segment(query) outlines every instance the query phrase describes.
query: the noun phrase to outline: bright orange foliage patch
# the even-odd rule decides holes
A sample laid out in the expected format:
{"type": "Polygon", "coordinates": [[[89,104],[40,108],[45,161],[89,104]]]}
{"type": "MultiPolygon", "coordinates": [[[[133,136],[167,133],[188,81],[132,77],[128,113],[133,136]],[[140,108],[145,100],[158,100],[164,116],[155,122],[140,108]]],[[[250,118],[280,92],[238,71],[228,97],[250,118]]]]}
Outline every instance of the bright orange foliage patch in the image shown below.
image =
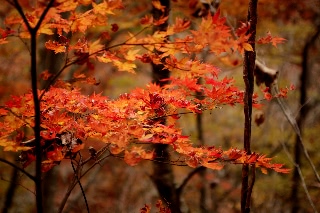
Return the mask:
{"type": "MultiPolygon", "coordinates": [[[[181,155],[184,163],[192,167],[203,166],[213,169],[221,169],[225,163],[244,164],[252,164],[262,168],[264,173],[266,168],[285,173],[289,171],[278,164],[272,164],[271,159],[259,154],[248,154],[241,150],[231,148],[227,151],[214,147],[194,147],[189,138],[182,133],[175,123],[179,118],[179,113],[201,113],[205,110],[211,110],[222,105],[242,104],[243,92],[233,85],[233,80],[229,78],[218,79],[219,69],[211,64],[204,63],[196,58],[192,58],[193,54],[202,52],[204,48],[215,54],[252,51],[246,32],[248,26],[244,24],[237,32],[237,39],[232,36],[230,27],[226,26],[226,19],[220,16],[219,11],[214,15],[203,18],[197,30],[189,30],[190,21],[179,18],[165,31],[157,31],[150,35],[140,36],[129,33],[126,41],[110,46],[104,45],[110,37],[109,33],[103,32],[101,37],[92,41],[84,36],[88,29],[98,26],[108,26],[114,34],[119,28],[118,24],[107,22],[109,15],[113,15],[116,9],[123,8],[121,0],[95,2],[90,0],[68,1],[59,0],[49,11],[40,28],[38,33],[50,35],[57,31],[59,38],[45,42],[46,49],[66,56],[66,67],[76,64],[80,65],[85,64],[91,69],[91,61],[95,60],[102,63],[110,63],[119,70],[134,73],[137,68],[136,62],[163,64],[165,68],[176,74],[167,80],[171,83],[161,88],[153,84],[149,84],[144,88],[138,88],[113,100],[98,94],[86,96],[76,87],[70,88],[60,81],[47,90],[39,91],[41,99],[41,143],[44,154],[43,171],[47,171],[62,160],[71,157],[84,147],[85,141],[92,138],[105,142],[111,154],[122,156],[128,165],[135,165],[144,159],[151,160],[155,157],[153,151],[145,149],[145,145],[158,143],[170,145],[175,151],[181,155]],[[170,117],[172,121],[167,125],[162,125],[161,120],[165,117],[170,117]],[[76,9],[82,5],[93,7],[83,12],[76,9]],[[194,97],[195,92],[201,92],[203,98],[199,99],[194,97]],[[70,17],[63,18],[62,13],[70,11],[70,17]],[[69,34],[77,34],[76,39],[65,37],[69,34]],[[200,76],[205,81],[203,85],[197,83],[200,76]],[[183,32],[169,41],[167,37],[183,32]]],[[[31,92],[21,96],[13,96],[0,110],[0,145],[7,151],[22,151],[22,160],[25,167],[35,160],[33,137],[28,135],[30,140],[26,144],[18,134],[24,130],[33,128],[34,124],[33,98],[31,92]]],[[[9,29],[19,29],[19,31],[0,29],[0,44],[8,43],[7,36],[19,36],[25,38],[30,36],[22,19],[15,16],[10,16],[4,21],[9,29]]],[[[144,29],[164,23],[169,17],[161,17],[159,20],[146,16],[141,19],[141,24],[147,25],[144,29]]],[[[26,14],[30,26],[36,25],[44,8],[40,7],[26,14]]],[[[74,75],[74,80],[94,84],[98,84],[94,78],[81,73],[74,75]]],[[[269,36],[261,39],[257,43],[281,43],[284,39],[273,37],[269,36]]],[[[53,76],[44,71],[41,76],[45,79],[51,80],[53,76]]],[[[160,10],[164,9],[158,0],[151,3],[160,10]]]]}

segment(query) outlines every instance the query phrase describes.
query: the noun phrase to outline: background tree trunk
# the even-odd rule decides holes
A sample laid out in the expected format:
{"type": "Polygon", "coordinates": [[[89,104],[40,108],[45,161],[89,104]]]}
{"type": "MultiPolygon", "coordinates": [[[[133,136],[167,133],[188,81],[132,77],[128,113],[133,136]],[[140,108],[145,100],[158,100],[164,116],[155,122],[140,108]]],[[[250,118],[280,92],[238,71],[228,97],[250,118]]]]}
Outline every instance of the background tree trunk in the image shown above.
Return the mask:
{"type": "MultiPolygon", "coordinates": [[[[313,46],[320,34],[320,26],[318,26],[316,31],[305,44],[302,55],[302,69],[300,79],[300,104],[301,108],[298,115],[297,122],[298,127],[302,137],[303,131],[303,125],[308,113],[310,110],[310,105],[306,104],[308,99],[307,96],[309,68],[309,49],[313,46]]],[[[292,203],[291,212],[295,213],[299,212],[300,206],[300,200],[298,196],[299,192],[300,181],[300,177],[298,167],[294,167],[292,178],[291,203],[292,203]]],[[[301,147],[301,143],[299,135],[296,136],[294,147],[294,161],[296,165],[301,166],[301,154],[302,152],[301,147]]]]}
{"type": "MultiPolygon", "coordinates": [[[[177,194],[176,187],[174,181],[174,176],[172,167],[169,163],[153,162],[153,174],[152,178],[161,197],[164,202],[170,208],[173,213],[177,213],[181,212],[180,209],[180,200],[177,194]]],[[[167,83],[160,80],[165,79],[170,76],[169,70],[163,69],[164,67],[161,63],[161,65],[152,64],[153,74],[152,78],[153,82],[161,86],[165,85],[167,83]]],[[[155,152],[157,157],[156,157],[155,161],[170,161],[170,157],[168,149],[168,145],[162,144],[154,144],[155,152]]],[[[169,15],[170,5],[170,0],[161,0],[161,5],[166,7],[164,12],[163,12],[155,8],[154,7],[152,12],[155,19],[159,19],[160,17],[169,15]]],[[[168,26],[168,19],[165,23],[154,28],[154,31],[165,31],[168,26]]],[[[164,119],[160,122],[164,123],[167,121],[164,119]]]]}
{"type": "Polygon", "coordinates": [[[2,209],[2,213],[8,213],[12,205],[16,190],[17,186],[18,174],[19,174],[17,169],[16,168],[12,168],[12,172],[11,176],[10,183],[6,192],[5,200],[4,205],[2,209]]]}
{"type": "MultiPolygon", "coordinates": [[[[38,74],[46,70],[50,73],[54,75],[60,70],[62,66],[62,62],[64,62],[63,54],[56,54],[52,51],[48,51],[45,48],[44,43],[50,39],[46,36],[42,36],[39,40],[41,43],[39,50],[40,61],[39,65],[38,74]]],[[[55,208],[54,199],[56,194],[56,190],[59,167],[53,167],[52,169],[45,173],[43,180],[43,206],[47,213],[55,213],[57,209],[55,208]]],[[[40,78],[41,82],[40,89],[45,89],[47,82],[43,81],[40,78]]],[[[58,36],[56,34],[54,40],[58,40],[58,36]]]]}

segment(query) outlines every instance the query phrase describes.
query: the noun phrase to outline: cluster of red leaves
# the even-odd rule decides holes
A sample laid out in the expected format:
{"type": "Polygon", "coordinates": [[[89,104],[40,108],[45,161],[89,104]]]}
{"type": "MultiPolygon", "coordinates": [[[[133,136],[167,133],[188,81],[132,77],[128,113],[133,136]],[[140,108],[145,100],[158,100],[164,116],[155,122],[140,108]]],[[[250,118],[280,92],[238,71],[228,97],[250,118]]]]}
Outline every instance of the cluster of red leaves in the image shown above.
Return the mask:
{"type": "MultiPolygon", "coordinates": [[[[50,10],[42,23],[38,32],[42,34],[53,35],[55,30],[60,37],[55,40],[50,40],[45,43],[45,47],[58,53],[67,54],[67,64],[86,64],[91,67],[91,60],[96,60],[103,63],[111,63],[120,71],[135,72],[137,59],[145,63],[163,64],[165,68],[175,73],[174,77],[167,79],[171,83],[162,88],[150,83],[145,89],[139,88],[134,90],[129,94],[123,94],[118,99],[112,100],[98,94],[93,94],[89,96],[82,95],[79,89],[67,89],[56,86],[51,88],[47,91],[38,91],[44,94],[41,99],[41,141],[46,157],[43,163],[45,172],[58,162],[83,148],[82,144],[76,141],[85,141],[90,138],[94,138],[109,144],[109,150],[113,155],[123,154],[126,162],[130,165],[135,165],[143,159],[151,160],[154,156],[153,151],[144,149],[145,144],[159,143],[171,145],[173,149],[184,157],[186,164],[193,167],[201,165],[213,169],[222,169],[224,162],[247,164],[253,164],[264,169],[268,168],[280,172],[288,172],[280,165],[271,163],[269,158],[256,154],[248,154],[241,150],[231,148],[226,151],[213,147],[195,147],[176,125],[181,110],[192,113],[200,113],[204,110],[209,110],[225,104],[232,105],[243,102],[243,92],[233,85],[233,80],[228,78],[217,79],[218,69],[212,65],[203,63],[196,59],[189,59],[192,54],[201,52],[205,47],[213,54],[252,51],[252,47],[247,41],[249,36],[246,32],[249,25],[245,24],[237,31],[237,38],[232,37],[230,28],[225,24],[226,19],[220,17],[219,11],[214,15],[203,18],[197,30],[189,30],[190,21],[179,18],[164,31],[157,31],[150,35],[140,37],[130,34],[125,42],[107,47],[101,44],[100,40],[109,37],[104,34],[98,39],[90,41],[83,36],[74,36],[74,34],[86,32],[89,28],[96,26],[108,26],[107,16],[114,14],[114,10],[122,8],[121,0],[95,2],[91,0],[68,1],[58,0],[50,10]],[[78,12],[77,8],[83,5],[93,7],[85,12],[78,12]],[[205,84],[200,86],[197,82],[199,77],[203,77],[205,84]],[[201,92],[203,97],[198,99],[194,97],[195,92],[201,92]],[[164,117],[168,118],[168,123],[164,126],[161,122],[164,117]],[[70,11],[70,16],[66,20],[62,14],[70,11]],[[170,42],[167,37],[178,34],[170,42]],[[72,34],[71,38],[64,37],[68,34],[72,34]],[[67,136],[70,137],[67,141],[62,138],[67,136]]],[[[34,118],[32,94],[28,93],[22,96],[14,97],[0,109],[0,145],[7,151],[25,151],[28,155],[25,163],[26,167],[34,158],[32,152],[33,146],[24,144],[18,133],[26,129],[31,129],[34,125],[34,118]]],[[[4,22],[9,29],[18,29],[17,31],[5,30],[0,31],[2,37],[0,43],[5,43],[7,35],[16,32],[22,38],[29,38],[30,36],[22,19],[17,16],[8,16],[4,22]]],[[[40,6],[36,9],[31,9],[26,15],[28,21],[32,27],[36,25],[44,8],[40,6]]],[[[156,21],[151,17],[146,16],[141,19],[141,24],[148,24],[146,28],[164,23],[168,17],[162,17],[156,21]]],[[[270,42],[274,44],[279,43],[279,39],[275,39],[270,36],[259,43],[270,42]]],[[[119,25],[112,23],[109,28],[114,32],[118,31],[119,25]]],[[[158,1],[152,1],[153,6],[159,9],[164,9],[158,1]]],[[[48,72],[43,72],[42,77],[48,80],[51,76],[48,72]]],[[[81,80],[87,77],[80,74],[74,77],[81,80]]],[[[96,82],[92,78],[90,82],[96,82]]]]}
{"type": "MultiPolygon", "coordinates": [[[[156,204],[156,208],[157,208],[159,213],[171,213],[171,209],[170,211],[169,207],[166,207],[161,200],[158,200],[156,204]]],[[[151,206],[146,204],[145,205],[144,207],[140,209],[140,213],[150,213],[151,211],[151,206]]]]}
{"type": "Polygon", "coordinates": [[[277,94],[272,95],[269,87],[265,87],[265,88],[260,90],[263,92],[265,100],[269,101],[273,99],[274,98],[286,98],[289,91],[295,90],[295,86],[294,85],[290,85],[290,87],[280,88],[277,94]]]}
{"type": "Polygon", "coordinates": [[[258,39],[257,43],[260,44],[266,44],[270,43],[274,46],[277,47],[277,44],[285,43],[286,39],[279,37],[273,36],[272,37],[271,32],[268,31],[267,34],[267,36],[263,37],[259,39],[258,39]]]}
{"type": "MultiPolygon", "coordinates": [[[[98,94],[88,96],[82,95],[78,89],[71,90],[53,87],[43,95],[41,103],[41,134],[43,147],[50,145],[50,152],[46,152],[47,158],[44,163],[47,167],[48,163],[56,163],[67,157],[68,152],[76,152],[83,147],[80,143],[66,149],[55,141],[62,141],[61,136],[70,133],[75,140],[85,141],[90,138],[97,139],[111,145],[109,149],[112,154],[124,154],[124,160],[130,165],[135,165],[144,159],[150,160],[154,158],[153,150],[146,150],[143,145],[155,143],[168,144],[178,153],[185,157],[185,163],[192,167],[203,166],[214,169],[221,169],[224,162],[239,164],[254,164],[258,167],[268,168],[281,172],[288,172],[277,165],[271,164],[269,159],[257,154],[247,155],[243,150],[231,149],[226,151],[213,147],[194,147],[187,136],[183,135],[181,131],[176,125],[181,110],[192,113],[200,113],[204,110],[227,104],[242,103],[242,92],[233,86],[231,79],[223,79],[219,81],[214,73],[203,76],[206,83],[202,85],[197,84],[196,79],[180,78],[170,78],[172,83],[162,88],[150,83],[145,89],[137,88],[130,93],[121,95],[118,99],[112,100],[98,94]],[[191,98],[196,91],[201,91],[204,97],[200,99],[191,98]],[[165,117],[169,118],[167,125],[162,125],[161,120],[165,117]]],[[[13,136],[13,135],[23,128],[32,128],[34,119],[32,95],[31,93],[18,97],[13,97],[4,107],[11,110],[1,110],[0,135],[0,144],[4,149],[13,151],[31,149],[13,136]]]]}

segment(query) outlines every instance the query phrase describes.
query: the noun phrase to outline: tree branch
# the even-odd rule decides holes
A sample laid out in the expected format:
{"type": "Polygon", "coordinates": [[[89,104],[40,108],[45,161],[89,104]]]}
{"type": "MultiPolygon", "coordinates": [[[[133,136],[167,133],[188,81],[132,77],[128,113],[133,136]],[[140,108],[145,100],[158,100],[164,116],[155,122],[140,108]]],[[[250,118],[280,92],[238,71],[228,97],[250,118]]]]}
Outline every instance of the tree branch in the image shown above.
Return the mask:
{"type": "Polygon", "coordinates": [[[29,178],[34,181],[36,181],[36,178],[32,175],[23,169],[7,160],[0,158],[0,162],[1,162],[5,163],[18,170],[24,174],[29,178]]]}
{"type": "MultiPolygon", "coordinates": [[[[248,40],[252,47],[253,51],[245,51],[244,60],[243,74],[243,78],[245,83],[244,106],[244,114],[245,118],[244,131],[244,148],[247,154],[251,154],[251,150],[250,146],[251,140],[251,134],[252,112],[252,105],[254,85],[254,73],[256,53],[255,52],[255,42],[257,19],[257,0],[250,0],[248,8],[248,14],[247,21],[250,23],[250,27],[248,33],[250,36],[248,40]]],[[[242,177],[241,200],[241,213],[250,212],[249,204],[247,204],[247,201],[250,200],[250,195],[248,190],[249,186],[249,165],[244,164],[242,170],[242,177]]]]}
{"type": "Polygon", "coordinates": [[[176,189],[177,191],[178,196],[180,196],[184,188],[187,184],[190,179],[196,174],[201,171],[205,170],[206,168],[202,166],[196,168],[188,174],[184,179],[180,186],[176,189]]]}

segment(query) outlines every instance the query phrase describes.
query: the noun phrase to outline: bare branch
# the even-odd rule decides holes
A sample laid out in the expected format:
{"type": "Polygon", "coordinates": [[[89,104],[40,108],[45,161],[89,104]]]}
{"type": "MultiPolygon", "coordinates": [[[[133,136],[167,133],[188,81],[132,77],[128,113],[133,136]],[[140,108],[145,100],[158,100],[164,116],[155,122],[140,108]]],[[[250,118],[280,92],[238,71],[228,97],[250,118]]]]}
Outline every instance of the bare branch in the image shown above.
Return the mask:
{"type": "Polygon", "coordinates": [[[24,174],[31,179],[31,180],[36,181],[36,178],[32,175],[26,171],[22,168],[21,168],[18,166],[5,159],[0,158],[0,161],[7,164],[23,173],[24,174]]]}

